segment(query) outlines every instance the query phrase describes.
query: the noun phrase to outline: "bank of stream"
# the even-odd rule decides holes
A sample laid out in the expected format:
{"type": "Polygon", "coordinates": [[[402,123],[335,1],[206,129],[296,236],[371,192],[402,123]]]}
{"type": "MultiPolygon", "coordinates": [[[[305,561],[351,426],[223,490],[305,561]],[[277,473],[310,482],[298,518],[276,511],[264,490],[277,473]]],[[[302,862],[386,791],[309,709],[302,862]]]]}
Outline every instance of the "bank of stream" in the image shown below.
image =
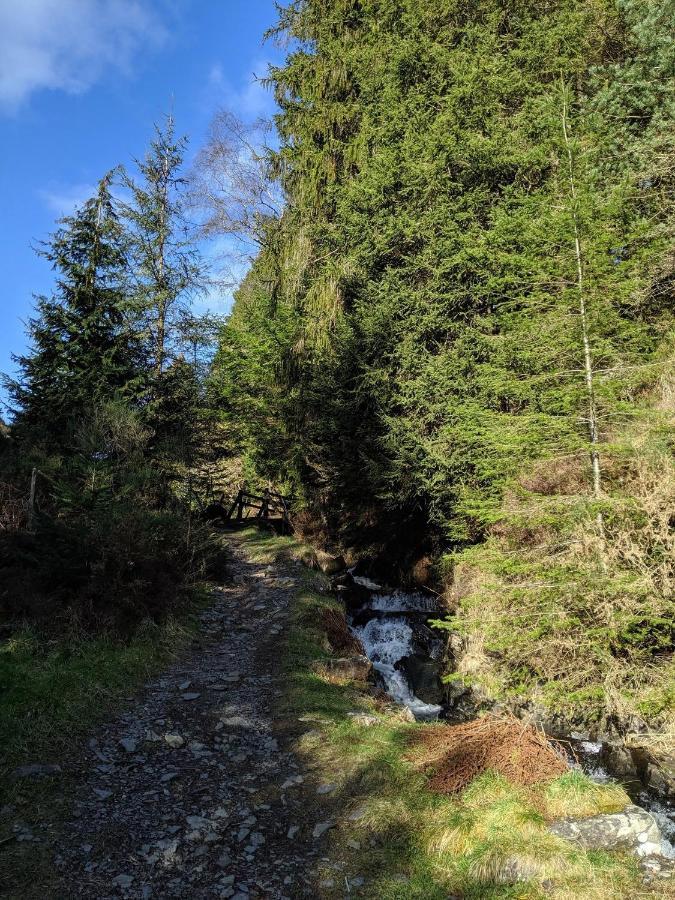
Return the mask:
{"type": "MultiPolygon", "coordinates": [[[[467,718],[467,707],[452,702],[441,681],[441,674],[446,652],[446,640],[428,624],[431,619],[443,617],[438,596],[425,592],[409,593],[384,587],[366,577],[351,573],[339,580],[336,588],[345,601],[349,624],[353,634],[360,640],[383,688],[395,701],[407,707],[418,721],[445,720],[457,722],[467,718]]],[[[598,783],[620,782],[635,804],[652,813],[661,830],[664,855],[675,859],[675,804],[667,786],[661,792],[650,783],[648,766],[642,772],[639,765],[627,770],[626,759],[631,759],[631,753],[617,743],[592,739],[592,735],[575,732],[550,734],[567,751],[569,764],[579,767],[598,783]]]]}

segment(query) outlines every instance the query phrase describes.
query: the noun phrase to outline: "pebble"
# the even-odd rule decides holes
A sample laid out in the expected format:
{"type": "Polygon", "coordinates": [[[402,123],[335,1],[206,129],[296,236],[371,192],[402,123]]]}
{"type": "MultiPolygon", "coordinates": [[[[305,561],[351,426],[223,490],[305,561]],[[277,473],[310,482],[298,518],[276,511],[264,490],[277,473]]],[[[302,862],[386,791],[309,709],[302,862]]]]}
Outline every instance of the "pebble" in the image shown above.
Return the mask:
{"type": "Polygon", "coordinates": [[[297,775],[288,777],[285,782],[282,784],[281,789],[284,790],[289,788],[294,787],[304,782],[303,776],[297,775]]]}
{"type": "Polygon", "coordinates": [[[190,693],[183,693],[182,696],[183,701],[193,701],[198,699],[202,695],[199,693],[192,692],[190,693]]]}
{"type": "Polygon", "coordinates": [[[122,738],[119,742],[120,744],[127,753],[134,753],[137,748],[137,741],[133,738],[122,738]]]}
{"type": "Polygon", "coordinates": [[[312,836],[316,839],[322,836],[325,832],[334,827],[334,823],[330,822],[323,822],[315,825],[314,830],[313,828],[312,836]]]}
{"type": "Polygon", "coordinates": [[[13,770],[12,776],[17,779],[21,778],[48,777],[54,776],[60,774],[62,770],[60,766],[55,764],[33,763],[21,766],[13,770]]]}
{"type": "Polygon", "coordinates": [[[316,793],[319,795],[325,795],[333,792],[337,789],[337,785],[333,783],[329,783],[327,784],[323,784],[319,786],[316,793]]]}
{"type": "Polygon", "coordinates": [[[168,733],[164,735],[165,742],[172,748],[177,749],[183,747],[185,743],[185,739],[181,735],[177,734],[168,733]]]}
{"type": "Polygon", "coordinates": [[[364,818],[366,811],[365,807],[359,807],[347,816],[348,821],[358,821],[364,818]]]}

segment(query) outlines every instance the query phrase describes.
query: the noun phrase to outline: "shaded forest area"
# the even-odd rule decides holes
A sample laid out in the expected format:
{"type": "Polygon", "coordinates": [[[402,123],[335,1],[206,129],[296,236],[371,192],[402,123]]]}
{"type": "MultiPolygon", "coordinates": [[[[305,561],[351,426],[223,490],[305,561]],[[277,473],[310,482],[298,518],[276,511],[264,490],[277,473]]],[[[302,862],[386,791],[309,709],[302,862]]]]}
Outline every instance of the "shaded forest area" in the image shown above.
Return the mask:
{"type": "Polygon", "coordinates": [[[161,621],[180,601],[183,589],[205,574],[217,559],[217,550],[203,525],[196,519],[188,492],[189,472],[201,456],[207,424],[203,379],[204,352],[212,339],[215,326],[210,317],[195,317],[190,302],[205,286],[206,273],[185,218],[183,160],[185,141],[175,137],[172,119],[166,119],[133,177],[120,167],[100,180],[96,194],[72,215],[59,221],[57,229],[37,250],[55,270],[53,294],[36,298],[36,311],[28,326],[29,350],[16,358],[19,376],[5,379],[14,416],[3,433],[0,478],[3,483],[2,528],[0,532],[0,603],[11,624],[25,618],[50,633],[106,632],[128,634],[146,619],[161,621]]]}

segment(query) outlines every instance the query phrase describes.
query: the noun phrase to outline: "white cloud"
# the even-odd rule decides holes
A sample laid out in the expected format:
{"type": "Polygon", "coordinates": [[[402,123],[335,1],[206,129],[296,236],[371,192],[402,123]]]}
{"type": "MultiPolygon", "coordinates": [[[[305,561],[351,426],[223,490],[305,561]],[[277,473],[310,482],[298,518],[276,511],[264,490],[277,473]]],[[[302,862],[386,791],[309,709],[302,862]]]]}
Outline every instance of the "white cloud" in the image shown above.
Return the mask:
{"type": "Polygon", "coordinates": [[[166,30],[146,0],[0,0],[0,108],[13,112],[35,92],[44,89],[61,90],[71,93],[81,93],[95,83],[106,70],[113,69],[128,73],[136,55],[161,44],[166,39],[166,30]]]}
{"type": "Polygon", "coordinates": [[[209,73],[209,85],[219,104],[233,113],[239,118],[247,121],[269,116],[275,111],[275,103],[271,90],[262,85],[260,79],[266,77],[268,71],[269,61],[262,59],[256,61],[251,65],[249,75],[238,85],[234,85],[226,76],[221,65],[217,63],[212,66],[209,73]]]}
{"type": "Polygon", "coordinates": [[[59,188],[39,190],[38,194],[48,209],[58,218],[73,214],[77,208],[81,208],[86,201],[96,193],[96,185],[82,183],[59,188]]]}

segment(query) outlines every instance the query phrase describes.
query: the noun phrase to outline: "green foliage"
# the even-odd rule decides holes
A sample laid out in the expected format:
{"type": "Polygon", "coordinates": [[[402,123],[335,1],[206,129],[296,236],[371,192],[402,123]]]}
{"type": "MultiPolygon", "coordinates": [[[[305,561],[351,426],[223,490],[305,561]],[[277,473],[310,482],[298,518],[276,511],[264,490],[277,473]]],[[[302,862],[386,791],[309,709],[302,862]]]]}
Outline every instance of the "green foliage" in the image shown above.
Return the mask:
{"type": "MultiPolygon", "coordinates": [[[[256,471],[290,485],[338,543],[391,549],[397,561],[445,549],[458,612],[447,624],[466,636],[484,688],[519,700],[536,698],[590,719],[610,714],[626,722],[642,703],[658,707],[669,688],[667,654],[672,653],[672,527],[666,514],[672,483],[672,385],[662,392],[672,360],[675,65],[670,28],[674,6],[641,0],[555,0],[549,3],[440,0],[298,0],[281,11],[278,34],[295,39],[284,63],[269,74],[280,109],[276,122],[281,144],[270,160],[286,196],[285,211],[268,233],[222,337],[214,372],[214,392],[256,471]],[[640,681],[659,684],[649,698],[640,681]],[[464,571],[476,582],[461,589],[464,571]]],[[[474,683],[478,671],[458,672],[474,683]]]]}
{"type": "Polygon", "coordinates": [[[505,484],[527,460],[588,450],[589,438],[582,327],[589,332],[601,442],[607,442],[612,427],[630,417],[633,398],[649,383],[654,355],[671,319],[668,298],[655,281],[667,243],[671,202],[657,169],[670,109],[660,87],[642,124],[624,127],[634,103],[616,87],[648,72],[655,54],[666,77],[672,74],[662,15],[654,13],[644,23],[635,4],[557,2],[546,5],[484,1],[471,4],[382,0],[368,5],[304,0],[283,12],[280,27],[300,42],[271,76],[281,111],[276,121],[282,144],[273,161],[287,195],[287,207],[257,260],[220,343],[224,407],[236,419],[238,409],[255,410],[252,427],[242,422],[243,440],[265,473],[294,484],[346,540],[363,540],[363,524],[374,521],[390,536],[419,517],[444,540],[475,541],[497,518],[505,484]],[[580,320],[574,234],[580,236],[587,321],[580,320]],[[626,139],[641,165],[635,169],[626,155],[626,139]],[[263,433],[271,427],[281,438],[275,443],[263,433]],[[623,104],[624,119],[611,118],[618,104],[623,104]]]}
{"type": "Polygon", "coordinates": [[[184,181],[181,172],[185,141],[175,139],[171,120],[159,130],[144,160],[138,163],[140,177],[137,182],[120,169],[119,176],[131,195],[127,203],[114,196],[113,172],[101,181],[97,194],[74,215],[64,219],[42,252],[58,273],[53,297],[37,299],[37,314],[29,323],[30,351],[17,359],[21,374],[9,387],[16,407],[11,436],[2,459],[2,480],[10,483],[4,492],[15,508],[27,507],[31,472],[35,484],[34,515],[13,517],[20,529],[0,533],[0,599],[4,612],[14,620],[32,616],[45,629],[59,629],[76,620],[82,628],[129,631],[146,617],[161,621],[183,596],[184,586],[202,575],[215,552],[206,532],[194,519],[190,491],[181,489],[205,442],[204,358],[216,327],[212,318],[193,316],[188,308],[201,276],[200,257],[183,219],[180,191],[184,181]]]}
{"type": "Polygon", "coordinates": [[[48,496],[44,500],[32,534],[3,532],[0,544],[0,604],[4,614],[13,620],[28,615],[48,631],[66,628],[75,621],[88,630],[130,630],[146,617],[161,621],[183,598],[183,585],[205,576],[209,561],[217,552],[203,526],[171,496],[162,473],[145,457],[151,433],[143,426],[140,414],[115,403],[98,407],[72,439],[72,454],[59,461],[51,461],[51,473],[39,475],[47,484],[48,496]]]}
{"type": "Polygon", "coordinates": [[[55,295],[37,298],[37,316],[29,321],[30,352],[14,358],[20,369],[19,381],[9,381],[10,395],[17,407],[14,428],[16,438],[51,449],[66,449],[72,434],[73,423],[100,401],[117,397],[132,401],[142,395],[141,342],[130,323],[130,301],[124,289],[126,260],[123,229],[115,211],[110,191],[112,176],[111,172],[100,182],[97,194],[72,216],[62,219],[58,230],[40,252],[52,265],[57,274],[55,295]]]}

